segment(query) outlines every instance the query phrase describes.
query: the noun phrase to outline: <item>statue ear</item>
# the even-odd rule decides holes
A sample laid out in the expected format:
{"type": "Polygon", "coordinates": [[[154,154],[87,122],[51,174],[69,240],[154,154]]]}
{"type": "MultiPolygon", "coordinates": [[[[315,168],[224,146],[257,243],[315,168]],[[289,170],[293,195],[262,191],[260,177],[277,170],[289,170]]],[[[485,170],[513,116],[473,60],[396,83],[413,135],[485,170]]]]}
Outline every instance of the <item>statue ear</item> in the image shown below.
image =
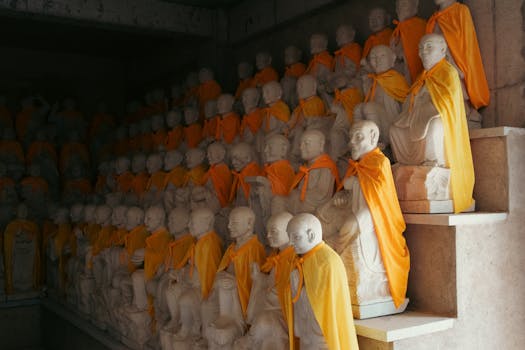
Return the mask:
{"type": "Polygon", "coordinates": [[[316,234],[315,233],[312,229],[307,229],[306,232],[307,239],[309,243],[312,243],[315,239],[316,234]]]}
{"type": "Polygon", "coordinates": [[[378,142],[379,135],[379,131],[376,129],[371,129],[370,132],[370,140],[372,145],[377,146],[378,142]]]}

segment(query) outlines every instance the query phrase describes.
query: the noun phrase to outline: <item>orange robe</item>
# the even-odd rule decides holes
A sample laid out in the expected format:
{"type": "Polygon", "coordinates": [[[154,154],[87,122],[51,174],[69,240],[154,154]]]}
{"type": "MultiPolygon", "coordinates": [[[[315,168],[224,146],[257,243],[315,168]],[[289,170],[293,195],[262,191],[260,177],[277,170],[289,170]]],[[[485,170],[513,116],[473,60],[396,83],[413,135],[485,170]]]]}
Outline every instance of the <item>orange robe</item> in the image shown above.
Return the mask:
{"type": "Polygon", "coordinates": [[[98,233],[97,238],[93,246],[92,247],[92,256],[96,256],[100,254],[104,249],[111,247],[111,239],[113,232],[117,229],[112,225],[108,225],[103,227],[102,227],[98,233]]]}
{"type": "Polygon", "coordinates": [[[394,20],[396,27],[393,32],[391,40],[395,42],[401,42],[404,54],[410,75],[411,81],[415,81],[417,77],[423,70],[423,66],[419,54],[419,41],[425,33],[427,22],[423,19],[415,16],[401,22],[394,20]]]}
{"type": "Polygon", "coordinates": [[[21,110],[17,115],[15,121],[15,127],[18,141],[19,140],[25,140],[26,133],[27,129],[27,127],[32,117],[32,114],[36,111],[36,107],[30,106],[32,107],[27,107],[21,110]]]}
{"type": "Polygon", "coordinates": [[[295,176],[295,172],[290,163],[288,159],[283,159],[264,166],[264,176],[267,177],[271,184],[272,193],[275,195],[287,196],[290,193],[295,176]]]}
{"type": "Polygon", "coordinates": [[[84,143],[76,142],[72,142],[65,144],[62,148],[60,152],[60,156],[59,165],[61,173],[65,173],[64,172],[68,164],[71,159],[76,159],[80,158],[88,166],[90,162],[89,152],[86,145],[84,143]]]}
{"type": "Polygon", "coordinates": [[[250,186],[245,180],[246,177],[251,176],[258,176],[263,174],[257,163],[252,162],[247,165],[239,172],[232,170],[233,180],[231,189],[230,193],[229,202],[233,202],[235,200],[238,190],[242,189],[244,195],[247,201],[249,199],[250,191],[250,186]]]}
{"type": "Polygon", "coordinates": [[[234,112],[231,112],[219,118],[217,124],[217,128],[215,138],[218,141],[223,141],[227,144],[232,144],[235,139],[239,134],[241,123],[240,118],[238,114],[234,112]]]}
{"type": "Polygon", "coordinates": [[[165,181],[167,174],[167,173],[163,171],[158,171],[151,175],[147,183],[146,187],[146,191],[148,191],[154,189],[157,191],[163,191],[165,187],[166,183],[165,181]]]}
{"type": "Polygon", "coordinates": [[[165,147],[167,151],[178,149],[179,146],[182,141],[183,137],[184,128],[183,127],[179,125],[174,128],[170,131],[168,132],[166,140],[165,147]]]}
{"type": "Polygon", "coordinates": [[[15,155],[18,159],[22,164],[25,160],[23,149],[19,141],[13,140],[0,140],[0,155],[15,155]]]}
{"type": "Polygon", "coordinates": [[[212,231],[200,237],[193,245],[190,250],[190,274],[192,274],[193,269],[196,268],[197,270],[201,288],[201,295],[204,301],[207,299],[212,288],[219,265],[221,261],[222,253],[222,243],[220,238],[215,231],[212,231]]]}
{"type": "Polygon", "coordinates": [[[165,270],[172,269],[178,270],[182,268],[186,264],[187,260],[188,253],[194,244],[195,238],[189,233],[187,233],[180,237],[181,238],[176,239],[169,244],[168,252],[166,256],[165,266],[165,270]]]}
{"type": "Polygon", "coordinates": [[[327,110],[325,105],[322,99],[315,95],[305,99],[300,99],[299,104],[294,110],[293,114],[295,119],[293,123],[290,127],[292,129],[297,125],[301,123],[304,118],[313,117],[322,117],[327,115],[327,110]]]}
{"type": "Polygon", "coordinates": [[[139,146],[139,147],[143,152],[148,153],[153,152],[154,148],[154,145],[151,133],[146,133],[138,136],[139,146]]]}
{"type": "Polygon", "coordinates": [[[286,103],[281,100],[279,100],[264,110],[265,116],[264,123],[265,121],[265,130],[266,132],[270,131],[270,118],[274,117],[283,122],[287,124],[290,119],[290,111],[289,107],[286,103]]]}
{"type": "Polygon", "coordinates": [[[410,88],[407,83],[405,77],[398,72],[392,69],[389,70],[379,74],[375,74],[371,73],[367,75],[373,80],[373,81],[365,99],[365,102],[369,102],[374,101],[375,93],[378,83],[384,91],[392,98],[401,103],[403,103],[405,100],[410,88]]]}
{"type": "Polygon", "coordinates": [[[270,82],[279,80],[279,77],[277,72],[273,67],[269,66],[267,66],[255,74],[254,79],[253,77],[254,82],[254,86],[261,87],[267,83],[270,82]]]}
{"type": "Polygon", "coordinates": [[[0,126],[1,124],[3,128],[12,128],[13,126],[13,122],[12,113],[4,106],[0,106],[0,126]]]}
{"type": "Polygon", "coordinates": [[[167,132],[164,130],[159,130],[159,131],[152,133],[151,136],[152,142],[154,146],[154,150],[158,150],[160,146],[164,147],[166,143],[167,137],[167,132]]]}
{"type": "Polygon", "coordinates": [[[211,100],[216,99],[221,95],[222,90],[220,86],[217,81],[213,80],[209,80],[199,85],[197,94],[198,98],[198,102],[200,109],[201,116],[205,115],[204,114],[204,107],[207,101],[211,100]]]}
{"type": "Polygon", "coordinates": [[[202,140],[202,128],[200,124],[198,123],[194,123],[184,128],[184,138],[189,149],[190,148],[197,148],[199,144],[202,140]]]}
{"type": "Polygon", "coordinates": [[[249,78],[241,80],[240,80],[235,93],[235,99],[240,100],[244,91],[248,88],[256,87],[256,82],[254,78],[249,78]]]}
{"type": "Polygon", "coordinates": [[[209,138],[215,138],[217,133],[217,129],[220,118],[220,116],[218,115],[211,118],[209,118],[204,120],[204,124],[202,130],[202,135],[204,139],[209,138]]]}
{"type": "Polygon", "coordinates": [[[164,188],[167,188],[168,185],[171,184],[178,188],[183,187],[185,183],[186,179],[186,174],[187,170],[181,165],[179,165],[174,168],[168,173],[166,174],[164,188]]]}
{"type": "Polygon", "coordinates": [[[350,87],[352,88],[347,88],[342,91],[338,89],[334,90],[335,95],[334,99],[334,103],[339,103],[344,109],[346,113],[350,125],[353,121],[353,113],[355,106],[363,101],[363,96],[361,92],[358,88],[354,88],[350,87]]]}
{"type": "Polygon", "coordinates": [[[399,204],[389,159],[377,148],[362,157],[359,161],[349,160],[349,166],[344,179],[356,175],[372,217],[381,255],[389,283],[390,292],[397,307],[404,302],[407,287],[410,264],[410,256],[403,233],[405,229],[405,222],[399,204]]]}
{"type": "Polygon", "coordinates": [[[225,207],[229,204],[229,198],[231,191],[232,182],[233,180],[231,171],[225,163],[220,163],[211,165],[203,180],[205,183],[210,180],[211,180],[216,195],[222,208],[225,207]]]}
{"type": "Polygon", "coordinates": [[[54,235],[53,239],[54,243],[55,251],[58,258],[58,266],[60,282],[60,287],[65,287],[67,279],[67,273],[66,264],[68,259],[69,258],[65,256],[64,251],[66,244],[70,242],[71,237],[72,233],[72,226],[68,223],[62,223],[57,225],[57,230],[54,235]]]}
{"type": "Polygon", "coordinates": [[[30,176],[21,180],[20,185],[23,186],[30,186],[32,190],[33,193],[46,193],[49,191],[49,187],[47,182],[44,178],[40,177],[36,177],[30,176]]]}
{"type": "Polygon", "coordinates": [[[315,54],[311,59],[306,70],[305,74],[308,74],[316,76],[320,65],[325,66],[330,72],[334,65],[334,57],[326,50],[319,53],[315,54]]]}
{"type": "Polygon", "coordinates": [[[257,108],[250,113],[243,116],[240,128],[239,134],[243,137],[247,128],[248,128],[253,135],[257,133],[261,127],[264,116],[264,109],[257,108]]]}
{"type": "Polygon", "coordinates": [[[221,260],[218,271],[222,271],[228,268],[233,263],[239,298],[243,314],[246,318],[247,309],[252,285],[251,272],[252,263],[257,263],[259,268],[265,263],[265,250],[255,234],[250,240],[240,247],[237,248],[235,243],[233,243],[229,246],[221,260]]]}
{"type": "Polygon", "coordinates": [[[184,185],[186,186],[192,184],[190,185],[197,186],[203,186],[206,182],[206,173],[207,171],[205,165],[201,164],[189,170],[186,172],[186,176],[184,185]]]}
{"type": "Polygon", "coordinates": [[[183,100],[184,101],[183,104],[185,105],[189,105],[193,103],[194,102],[198,102],[198,100],[199,86],[195,86],[190,88],[185,92],[185,94],[183,100]]]}
{"type": "Polygon", "coordinates": [[[349,59],[354,63],[357,70],[360,68],[360,61],[362,57],[362,49],[360,45],[354,42],[353,43],[349,43],[345,45],[338,50],[334,52],[334,68],[337,63],[341,67],[345,67],[345,59],[349,59]]]}
{"type": "Polygon", "coordinates": [[[136,266],[131,262],[131,258],[136,250],[146,248],[146,240],[149,235],[148,231],[144,225],[140,225],[131,230],[124,238],[124,245],[128,255],[128,271],[131,273],[136,270],[136,266]]]}
{"type": "Polygon", "coordinates": [[[131,188],[135,194],[139,197],[143,195],[146,190],[146,187],[149,180],[149,176],[146,172],[142,172],[142,173],[135,175],[131,184],[131,188]]]}
{"type": "Polygon", "coordinates": [[[110,247],[116,247],[123,246],[125,243],[125,237],[127,236],[128,232],[125,228],[116,228],[112,233],[108,242],[110,247]]]}
{"type": "Polygon", "coordinates": [[[306,65],[301,62],[297,62],[291,65],[290,65],[285,68],[285,73],[284,75],[289,77],[293,77],[297,79],[299,78],[306,73],[306,65]]]}
{"type": "Polygon", "coordinates": [[[322,154],[309,166],[305,165],[300,167],[293,181],[292,188],[296,188],[301,182],[304,178],[303,184],[301,188],[301,193],[300,197],[301,201],[304,201],[306,193],[308,187],[309,173],[311,170],[323,168],[328,168],[331,172],[335,180],[336,187],[339,187],[339,176],[337,167],[334,161],[326,154],[322,154]]]}
{"type": "Polygon", "coordinates": [[[91,139],[98,135],[99,132],[104,131],[110,131],[116,126],[115,119],[113,116],[107,113],[98,113],[92,117],[89,133],[88,132],[89,139],[91,139]]]}
{"type": "Polygon", "coordinates": [[[164,228],[161,228],[151,234],[151,236],[147,237],[145,242],[146,244],[145,251],[144,268],[145,280],[147,281],[153,278],[161,264],[165,262],[166,256],[168,252],[169,245],[171,237],[168,231],[164,228]]]}
{"type": "Polygon", "coordinates": [[[92,193],[92,187],[91,183],[89,179],[74,179],[66,182],[64,188],[64,192],[68,193],[73,192],[77,192],[81,194],[87,195],[92,193]]]}
{"type": "Polygon", "coordinates": [[[475,29],[469,9],[466,5],[459,3],[454,3],[442,11],[439,11],[433,14],[428,21],[426,31],[428,33],[432,33],[437,23],[444,36],[452,56],[459,69],[463,72],[466,89],[472,104],[476,109],[488,105],[490,101],[490,94],[475,29]]]}
{"type": "Polygon", "coordinates": [[[33,141],[29,147],[26,156],[26,161],[29,166],[35,158],[44,153],[46,153],[51,160],[56,164],[58,160],[57,154],[54,146],[50,143],[46,141],[33,141]]]}
{"type": "Polygon", "coordinates": [[[390,45],[390,41],[393,31],[391,28],[387,27],[379,32],[371,34],[366,41],[363,50],[362,54],[362,58],[366,58],[370,52],[373,47],[380,45],[384,45],[388,46],[390,45]]]}
{"type": "Polygon", "coordinates": [[[116,177],[117,187],[116,189],[118,192],[125,193],[129,192],[132,188],[132,184],[135,178],[135,176],[129,171],[127,171],[122,174],[121,174],[116,177]]]}

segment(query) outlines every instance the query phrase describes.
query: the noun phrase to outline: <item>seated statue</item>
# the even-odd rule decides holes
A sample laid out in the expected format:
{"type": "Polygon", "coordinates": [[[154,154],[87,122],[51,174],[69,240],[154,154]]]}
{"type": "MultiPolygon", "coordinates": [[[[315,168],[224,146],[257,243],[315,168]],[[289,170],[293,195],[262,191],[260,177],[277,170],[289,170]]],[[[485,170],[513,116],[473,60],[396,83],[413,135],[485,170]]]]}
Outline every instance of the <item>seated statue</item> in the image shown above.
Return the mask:
{"type": "Polygon", "coordinates": [[[293,271],[290,277],[290,281],[293,299],[293,318],[294,332],[288,335],[299,337],[300,350],[312,350],[329,349],[333,350],[358,349],[357,337],[352,316],[351,301],[346,274],[343,263],[339,255],[322,241],[322,225],[314,215],[307,213],[302,213],[293,217],[288,224],[287,231],[290,238],[290,242],[298,256],[296,264],[302,268],[293,271]]]}
{"type": "Polygon", "coordinates": [[[262,132],[261,128],[264,116],[264,110],[258,107],[260,98],[259,90],[255,88],[246,88],[241,96],[242,100],[242,104],[246,115],[243,116],[239,131],[240,139],[244,142],[254,145],[256,149],[260,149],[261,138],[262,132]]]}
{"type": "Polygon", "coordinates": [[[146,165],[147,157],[142,153],[137,153],[132,157],[131,168],[134,177],[131,183],[131,192],[130,201],[127,201],[128,204],[133,205],[137,205],[144,195],[149,178],[149,174],[146,170],[146,165]]]}
{"type": "Polygon", "coordinates": [[[166,173],[163,169],[163,155],[160,153],[152,153],[147,158],[146,165],[148,172],[150,175],[149,179],[146,185],[146,192],[143,201],[147,205],[159,204],[162,200],[163,192],[166,185],[165,181],[166,173]]]}
{"type": "Polygon", "coordinates": [[[246,177],[251,176],[257,176],[263,174],[259,166],[254,159],[254,153],[252,147],[246,143],[238,143],[232,147],[230,155],[233,169],[232,171],[233,179],[232,185],[229,198],[229,202],[234,204],[234,206],[240,206],[249,204],[250,192],[250,186],[246,181],[246,177]]]}
{"type": "Polygon", "coordinates": [[[184,186],[194,187],[197,186],[201,186],[205,184],[205,175],[207,171],[205,163],[206,157],[206,152],[201,149],[191,149],[186,152],[185,160],[186,168],[184,186]]]}
{"type": "Polygon", "coordinates": [[[244,91],[248,88],[252,88],[256,86],[256,83],[253,77],[253,65],[248,62],[240,62],[237,67],[237,71],[239,79],[239,82],[236,89],[235,96],[234,94],[236,100],[240,100],[244,91]]]}
{"type": "Polygon", "coordinates": [[[290,119],[290,110],[287,104],[282,99],[283,90],[280,84],[275,81],[264,85],[262,89],[263,100],[267,106],[264,111],[263,128],[264,134],[277,133],[284,133],[286,126],[290,119]]]}
{"type": "Polygon", "coordinates": [[[328,39],[326,35],[317,33],[311,36],[310,41],[310,52],[312,56],[305,73],[314,77],[318,83],[317,87],[321,93],[324,91],[324,87],[329,75],[333,68],[334,63],[333,61],[333,57],[328,51],[328,39]]]}
{"type": "Polygon", "coordinates": [[[289,243],[289,238],[286,230],[288,223],[292,217],[291,213],[284,211],[269,218],[267,225],[267,239],[270,246],[275,250],[267,259],[260,272],[256,268],[252,269],[253,286],[248,307],[248,321],[251,325],[250,329],[246,335],[235,342],[234,350],[248,349],[289,349],[288,331],[292,332],[291,339],[293,339],[293,312],[289,279],[290,274],[294,267],[296,256],[294,249],[289,243]]]}
{"type": "Polygon", "coordinates": [[[199,112],[197,108],[191,107],[186,107],[184,110],[184,119],[187,126],[184,129],[184,142],[183,147],[188,148],[198,148],[203,140],[202,127],[199,121],[199,112]]]}
{"type": "Polygon", "coordinates": [[[337,193],[332,200],[318,211],[318,216],[323,224],[323,230],[326,234],[325,241],[339,253],[346,267],[355,318],[366,318],[401,312],[406,308],[407,302],[405,298],[410,264],[409,252],[403,236],[405,225],[397,197],[389,161],[377,147],[379,129],[372,121],[356,121],[349,131],[351,154],[347,172],[342,182],[344,190],[337,193]]]}
{"type": "Polygon", "coordinates": [[[377,7],[372,9],[371,9],[368,15],[368,23],[371,33],[365,42],[363,49],[361,61],[361,66],[365,69],[364,74],[369,70],[366,59],[368,56],[372,48],[378,45],[389,45],[393,30],[387,26],[391,23],[390,16],[383,7],[377,7]]]}
{"type": "Polygon", "coordinates": [[[339,48],[338,50],[334,52],[334,72],[349,71],[355,73],[360,69],[360,62],[362,55],[362,49],[360,45],[354,41],[356,32],[352,25],[341,25],[337,28],[336,35],[336,41],[339,48]]]}
{"type": "MultiPolygon", "coordinates": [[[[425,71],[414,84],[401,113],[398,120],[392,125],[390,132],[390,140],[394,157],[401,165],[422,166],[428,166],[424,172],[430,174],[436,167],[450,169],[450,197],[453,201],[453,208],[445,209],[458,213],[468,209],[473,203],[472,197],[474,181],[474,171],[467,124],[461,90],[461,86],[457,72],[445,59],[447,46],[443,36],[436,34],[428,34],[421,39],[419,50],[425,71]]],[[[400,199],[415,200],[433,200],[432,193],[426,189],[427,184],[420,184],[421,190],[411,196],[403,183],[396,181],[396,186],[400,195],[400,199]]],[[[393,177],[403,179],[402,175],[398,173],[393,177]]],[[[425,180],[427,176],[419,176],[425,180]]]]}
{"type": "Polygon", "coordinates": [[[166,123],[169,130],[167,134],[166,142],[165,147],[166,151],[178,149],[181,144],[183,137],[183,131],[184,129],[182,125],[182,115],[181,111],[177,109],[178,110],[172,110],[167,113],[166,118],[166,123]]]}
{"type": "Polygon", "coordinates": [[[296,85],[299,78],[305,74],[306,70],[306,66],[302,61],[302,51],[295,46],[292,45],[285,48],[284,53],[285,72],[280,82],[283,89],[283,99],[288,106],[293,110],[298,104],[298,100],[296,92],[296,85]]]}
{"type": "Polygon", "coordinates": [[[204,121],[202,129],[202,135],[204,140],[207,144],[212,142],[216,139],[217,129],[220,119],[220,115],[217,114],[217,100],[213,99],[207,101],[204,107],[204,121]]]}
{"type": "Polygon", "coordinates": [[[220,141],[229,145],[239,140],[241,121],[239,115],[233,111],[233,107],[235,100],[231,94],[221,94],[217,100],[217,111],[220,116],[217,123],[217,128],[215,138],[216,141],[220,141]]]}
{"type": "Polygon", "coordinates": [[[24,164],[25,160],[25,157],[22,145],[16,138],[16,135],[14,129],[10,128],[3,129],[2,138],[0,141],[0,162],[4,163],[7,168],[7,172],[8,176],[12,178],[16,181],[19,181],[23,175],[25,170],[24,164]]]}
{"type": "Polygon", "coordinates": [[[166,131],[164,116],[161,114],[156,114],[151,117],[151,124],[152,132],[151,137],[153,145],[153,150],[158,152],[159,151],[165,151],[165,146],[167,138],[167,129],[166,131]]]}
{"type": "Polygon", "coordinates": [[[255,87],[260,88],[266,84],[273,81],[278,81],[279,77],[277,71],[271,66],[272,60],[272,56],[267,52],[258,52],[255,58],[256,66],[258,71],[255,75],[253,79],[255,87]]]}
{"type": "Polygon", "coordinates": [[[197,96],[200,116],[204,116],[204,106],[208,100],[217,99],[221,93],[222,90],[221,87],[215,79],[213,71],[209,68],[205,67],[199,70],[198,77],[200,84],[197,91],[197,96]]]}
{"type": "Polygon", "coordinates": [[[170,150],[165,154],[164,161],[164,171],[166,172],[165,181],[164,192],[163,196],[164,198],[163,202],[166,210],[169,211],[175,207],[174,199],[177,189],[183,187],[186,181],[186,169],[183,164],[184,157],[179,151],[175,150],[170,150]]]}

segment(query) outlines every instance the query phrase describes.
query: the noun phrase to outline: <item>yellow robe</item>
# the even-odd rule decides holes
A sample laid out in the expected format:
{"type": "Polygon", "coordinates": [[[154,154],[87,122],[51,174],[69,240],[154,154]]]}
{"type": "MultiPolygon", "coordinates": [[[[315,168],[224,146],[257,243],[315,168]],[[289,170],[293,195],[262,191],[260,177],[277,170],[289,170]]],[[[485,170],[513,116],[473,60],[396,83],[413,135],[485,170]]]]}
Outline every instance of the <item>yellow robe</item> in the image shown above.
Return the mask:
{"type": "Polygon", "coordinates": [[[165,180],[167,175],[168,174],[163,171],[157,171],[157,172],[151,175],[146,186],[147,191],[151,190],[162,191],[164,190],[166,184],[165,180]]]}
{"type": "Polygon", "coordinates": [[[206,165],[201,164],[191,169],[186,172],[185,186],[190,185],[190,184],[194,186],[203,186],[206,182],[206,177],[207,170],[205,166],[206,165]]]}
{"type": "Polygon", "coordinates": [[[342,91],[335,89],[334,92],[335,94],[334,103],[339,103],[344,109],[346,113],[350,125],[353,121],[353,113],[355,106],[363,101],[363,96],[361,92],[358,88],[347,88],[342,91]]]}
{"type": "Polygon", "coordinates": [[[217,197],[221,206],[222,207],[226,207],[229,203],[229,197],[231,192],[232,182],[232,172],[225,163],[221,163],[217,164],[212,164],[210,167],[203,180],[204,182],[211,181],[217,197]]]}
{"type": "Polygon", "coordinates": [[[239,298],[243,314],[245,318],[247,310],[252,285],[252,281],[250,273],[252,264],[257,263],[261,267],[265,261],[265,251],[263,246],[259,241],[255,234],[250,240],[240,247],[236,249],[236,244],[232,243],[228,248],[223,256],[217,271],[222,271],[228,268],[233,263],[239,298]]]}
{"type": "Polygon", "coordinates": [[[398,72],[392,69],[385,72],[377,74],[371,74],[367,75],[372,79],[372,84],[366,96],[365,101],[366,102],[374,101],[377,85],[380,85],[383,90],[392,98],[401,103],[404,102],[408,93],[409,89],[408,83],[406,81],[405,77],[398,72]]]}
{"type": "Polygon", "coordinates": [[[136,266],[131,262],[131,258],[136,250],[139,249],[146,248],[146,240],[149,235],[148,231],[144,225],[140,225],[131,230],[124,238],[124,245],[128,255],[128,271],[131,273],[136,270],[136,266]]]}
{"type": "Polygon", "coordinates": [[[145,256],[144,263],[144,272],[146,281],[147,281],[153,278],[161,264],[165,262],[166,256],[168,252],[169,243],[171,239],[169,232],[165,228],[161,228],[151,234],[146,240],[145,256]]]}
{"type": "Polygon", "coordinates": [[[323,242],[322,242],[303,256],[297,258],[295,264],[298,270],[300,279],[297,297],[299,296],[303,284],[316,319],[321,329],[329,350],[351,350],[358,349],[357,337],[352,314],[351,299],[345,267],[339,255],[323,242]]]}
{"type": "Polygon", "coordinates": [[[168,251],[165,262],[165,268],[166,272],[169,268],[177,270],[182,268],[186,264],[187,260],[186,258],[196,239],[189,233],[187,233],[176,239],[169,244],[168,251]]]}
{"type": "Polygon", "coordinates": [[[203,300],[207,299],[212,288],[216,273],[220,264],[222,255],[222,243],[220,238],[215,231],[211,231],[200,238],[198,240],[193,246],[191,250],[192,255],[190,259],[191,269],[196,268],[198,272],[201,288],[201,293],[203,300]]]}
{"type": "Polygon", "coordinates": [[[265,109],[265,119],[264,117],[265,125],[265,132],[270,132],[270,119],[273,117],[285,123],[289,122],[290,116],[290,110],[287,104],[281,100],[279,100],[273,104],[265,109]]]}
{"type": "Polygon", "coordinates": [[[171,184],[178,188],[183,187],[186,181],[186,172],[187,172],[186,168],[181,165],[179,165],[174,168],[168,173],[166,174],[164,188],[167,188],[168,185],[171,184]]]}

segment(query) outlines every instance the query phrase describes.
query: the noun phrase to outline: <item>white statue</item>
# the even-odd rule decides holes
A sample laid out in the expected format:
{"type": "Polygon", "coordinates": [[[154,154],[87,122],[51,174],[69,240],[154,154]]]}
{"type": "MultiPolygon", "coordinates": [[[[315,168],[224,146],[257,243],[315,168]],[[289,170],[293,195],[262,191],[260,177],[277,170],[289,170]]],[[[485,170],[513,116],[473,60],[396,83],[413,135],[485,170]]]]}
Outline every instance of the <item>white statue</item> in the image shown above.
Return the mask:
{"type": "Polygon", "coordinates": [[[275,133],[284,133],[285,130],[290,119],[290,110],[287,104],[282,99],[283,90],[281,86],[277,81],[267,83],[263,86],[262,91],[263,98],[265,103],[268,107],[266,108],[262,126],[263,130],[266,134],[275,133]]]}

